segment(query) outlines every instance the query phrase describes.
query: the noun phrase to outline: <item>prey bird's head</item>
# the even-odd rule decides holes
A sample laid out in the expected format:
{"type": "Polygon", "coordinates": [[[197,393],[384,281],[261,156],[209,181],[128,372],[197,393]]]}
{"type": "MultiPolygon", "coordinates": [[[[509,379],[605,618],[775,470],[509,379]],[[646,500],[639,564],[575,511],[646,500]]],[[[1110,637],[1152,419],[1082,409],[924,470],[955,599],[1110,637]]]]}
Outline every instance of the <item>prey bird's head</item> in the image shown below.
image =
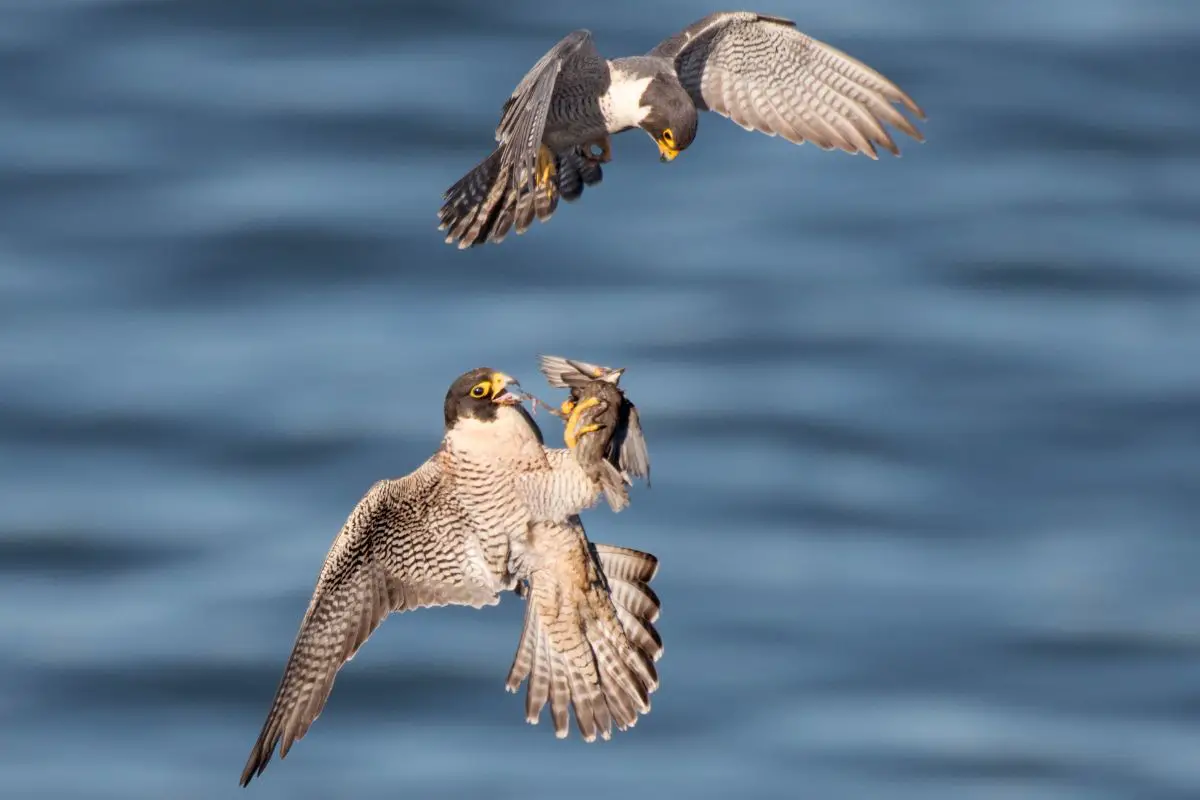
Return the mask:
{"type": "Polygon", "coordinates": [[[519,388],[519,383],[511,377],[488,367],[480,367],[465,373],[455,380],[447,392],[444,405],[445,428],[450,429],[461,419],[474,419],[486,422],[495,421],[503,409],[521,405],[522,394],[511,392],[510,388],[519,388]]]}
{"type": "Polygon", "coordinates": [[[689,95],[673,72],[660,72],[654,76],[646,87],[640,100],[640,105],[650,110],[638,125],[649,134],[659,148],[661,162],[671,161],[691,144],[696,134],[698,123],[698,112],[689,95]]]}

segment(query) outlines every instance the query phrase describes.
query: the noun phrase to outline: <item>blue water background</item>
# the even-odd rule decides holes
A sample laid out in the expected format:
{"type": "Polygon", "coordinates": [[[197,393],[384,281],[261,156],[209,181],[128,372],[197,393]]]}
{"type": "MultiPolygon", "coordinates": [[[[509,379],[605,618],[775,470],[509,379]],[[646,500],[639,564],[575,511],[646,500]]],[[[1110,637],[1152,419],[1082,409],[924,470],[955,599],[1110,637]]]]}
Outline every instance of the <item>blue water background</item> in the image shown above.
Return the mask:
{"type": "Polygon", "coordinates": [[[885,72],[927,108],[927,142],[876,162],[751,134],[709,115],[694,147],[668,167],[640,132],[618,137],[603,186],[522,237],[464,254],[443,244],[434,226],[441,192],[486,152],[502,99],[538,56],[569,29],[588,26],[607,55],[642,52],[713,7],[679,1],[589,3],[221,0],[5,0],[0,9],[0,791],[7,798],[690,798],[1141,800],[1200,798],[1200,115],[1200,6],[1193,0],[852,0],[758,4],[885,72]],[[391,618],[340,676],[327,709],[305,740],[242,795],[235,782],[261,724],[329,541],[371,482],[410,471],[438,444],[442,394],[458,372],[487,363],[539,388],[539,351],[625,366],[649,436],[655,483],[626,513],[588,512],[589,536],[657,553],[665,651],[653,712],[634,730],[593,746],[523,723],[523,701],[502,691],[522,615],[515,597],[482,612],[446,608],[391,618]]]}

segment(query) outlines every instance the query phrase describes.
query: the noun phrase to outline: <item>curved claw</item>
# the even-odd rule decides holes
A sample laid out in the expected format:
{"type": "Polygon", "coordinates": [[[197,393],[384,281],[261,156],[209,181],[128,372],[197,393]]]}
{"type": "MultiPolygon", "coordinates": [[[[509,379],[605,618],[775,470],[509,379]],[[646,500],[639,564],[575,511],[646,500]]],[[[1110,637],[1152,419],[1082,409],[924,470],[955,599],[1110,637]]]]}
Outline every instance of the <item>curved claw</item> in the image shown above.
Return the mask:
{"type": "MultiPolygon", "coordinates": [[[[582,412],[600,404],[600,400],[595,397],[591,397],[573,405],[568,418],[564,432],[564,441],[569,449],[574,449],[577,445],[579,436],[599,429],[600,425],[592,424],[579,427],[580,419],[582,412]]],[[[564,411],[571,401],[565,401],[562,407],[564,411]]]]}

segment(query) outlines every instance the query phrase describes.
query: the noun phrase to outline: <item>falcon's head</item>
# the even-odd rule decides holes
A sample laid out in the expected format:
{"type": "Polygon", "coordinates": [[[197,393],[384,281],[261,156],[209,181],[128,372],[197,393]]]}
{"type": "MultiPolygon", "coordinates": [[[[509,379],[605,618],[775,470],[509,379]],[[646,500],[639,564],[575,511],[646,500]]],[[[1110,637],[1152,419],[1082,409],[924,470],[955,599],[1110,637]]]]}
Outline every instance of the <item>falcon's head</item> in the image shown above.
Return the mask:
{"type": "Polygon", "coordinates": [[[510,376],[488,367],[479,367],[463,374],[452,383],[446,395],[444,406],[444,416],[447,429],[454,427],[455,423],[463,419],[474,419],[486,422],[496,421],[506,410],[519,412],[522,396],[509,391],[509,387],[519,387],[518,382],[510,376]]]}
{"type": "Polygon", "coordinates": [[[687,92],[673,72],[660,72],[654,76],[644,90],[640,100],[641,105],[650,109],[638,126],[648,133],[658,146],[660,153],[660,160],[664,162],[671,161],[691,144],[696,134],[698,123],[698,111],[687,92]]]}

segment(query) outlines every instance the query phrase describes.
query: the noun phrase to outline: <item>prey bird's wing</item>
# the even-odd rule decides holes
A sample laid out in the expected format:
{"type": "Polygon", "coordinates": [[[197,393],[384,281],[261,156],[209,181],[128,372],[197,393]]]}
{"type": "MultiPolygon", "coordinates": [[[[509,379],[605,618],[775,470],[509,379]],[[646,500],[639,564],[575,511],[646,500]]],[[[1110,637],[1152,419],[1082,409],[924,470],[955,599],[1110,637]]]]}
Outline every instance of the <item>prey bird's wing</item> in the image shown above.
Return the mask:
{"type": "Polygon", "coordinates": [[[438,461],[432,460],[405,478],[377,482],[355,507],[335,540],[322,569],[264,725],[248,759],[240,781],[243,786],[264,770],[278,744],[283,758],[295,741],[303,737],[323,709],[337,673],[390,612],[452,604],[480,607],[497,603],[499,598],[478,542],[454,501],[453,483],[444,476],[438,461]]]}
{"type": "Polygon", "coordinates": [[[614,435],[613,441],[618,447],[618,464],[621,470],[631,477],[642,478],[650,485],[650,463],[645,440],[636,407],[626,400],[619,418],[618,428],[614,435]]]}
{"type": "Polygon", "coordinates": [[[561,79],[577,79],[581,76],[595,76],[602,81],[607,75],[607,63],[596,49],[590,31],[578,30],[567,35],[546,53],[523,78],[505,104],[495,135],[503,150],[514,177],[514,188],[521,188],[518,182],[525,182],[527,191],[533,192],[535,188],[535,167],[556,87],[561,79]]]}
{"type": "Polygon", "coordinates": [[[797,30],[791,20],[748,12],[720,12],[704,18],[659,44],[650,54],[672,59],[679,78],[698,109],[715,111],[747,129],[783,137],[798,144],[808,140],[825,150],[836,148],[877,158],[876,144],[897,155],[900,151],[882,124],[886,123],[922,142],[924,137],[893,104],[898,102],[922,120],[925,113],[905,92],[878,72],[850,56],[797,30]]]}
{"type": "Polygon", "coordinates": [[[610,371],[608,368],[574,359],[570,359],[559,356],[545,355],[539,355],[539,368],[551,386],[555,388],[570,388],[582,385],[601,377],[610,371]]]}

